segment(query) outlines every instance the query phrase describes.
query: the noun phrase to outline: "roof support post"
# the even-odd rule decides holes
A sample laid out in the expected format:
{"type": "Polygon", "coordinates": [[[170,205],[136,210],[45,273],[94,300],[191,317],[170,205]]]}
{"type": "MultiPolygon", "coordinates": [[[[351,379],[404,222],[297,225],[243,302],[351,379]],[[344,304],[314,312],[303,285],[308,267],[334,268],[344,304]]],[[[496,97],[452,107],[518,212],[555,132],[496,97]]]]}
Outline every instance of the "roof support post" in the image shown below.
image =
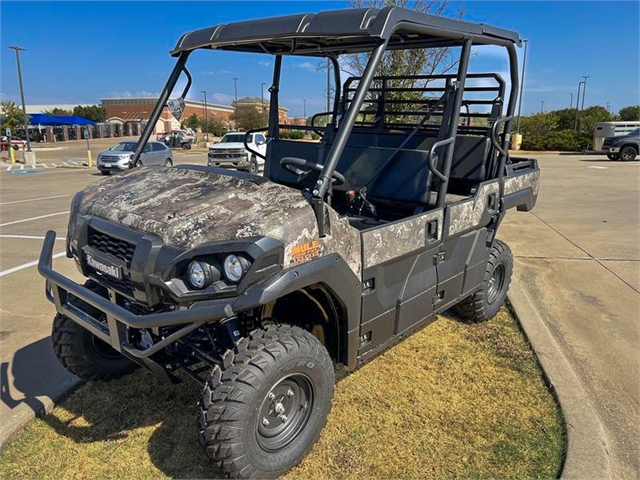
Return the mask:
{"type": "MultiPolygon", "coordinates": [[[[470,37],[464,41],[462,48],[456,82],[456,88],[450,115],[448,121],[448,128],[446,138],[455,138],[457,132],[460,113],[464,91],[471,49],[473,41],[470,37]]],[[[447,179],[440,182],[437,198],[437,207],[443,207],[448,186],[451,167],[455,145],[455,141],[444,146],[445,149],[443,167],[441,172],[447,179]]]]}
{"type": "Polygon", "coordinates": [[[367,92],[368,91],[378,66],[384,55],[388,41],[388,39],[378,43],[371,55],[368,63],[362,76],[355,94],[344,120],[339,129],[324,166],[313,191],[313,195],[317,198],[323,199],[331,183],[333,173],[335,170],[341,155],[347,143],[350,134],[367,92]]]}
{"type": "MultiPolygon", "coordinates": [[[[509,119],[505,122],[502,143],[502,148],[504,152],[508,153],[512,120],[515,111],[515,107],[518,95],[519,87],[519,83],[518,60],[516,50],[514,44],[508,43],[506,46],[509,57],[510,67],[510,78],[511,88],[509,100],[507,107],[506,116],[509,119]]],[[[499,179],[500,198],[503,199],[503,184],[502,180],[508,155],[499,155],[497,178],[499,179]]]]}
{"type": "Polygon", "coordinates": [[[130,164],[135,164],[143,150],[144,147],[149,140],[159,118],[168,101],[169,97],[173,90],[184,68],[191,51],[186,51],[181,53],[172,72],[163,89],[143,131],[138,142],[136,150],[130,164]]]}
{"type": "Polygon", "coordinates": [[[282,64],[282,55],[276,55],[275,57],[272,84],[269,88],[270,96],[269,114],[268,135],[271,139],[279,139],[279,87],[282,64]]]}

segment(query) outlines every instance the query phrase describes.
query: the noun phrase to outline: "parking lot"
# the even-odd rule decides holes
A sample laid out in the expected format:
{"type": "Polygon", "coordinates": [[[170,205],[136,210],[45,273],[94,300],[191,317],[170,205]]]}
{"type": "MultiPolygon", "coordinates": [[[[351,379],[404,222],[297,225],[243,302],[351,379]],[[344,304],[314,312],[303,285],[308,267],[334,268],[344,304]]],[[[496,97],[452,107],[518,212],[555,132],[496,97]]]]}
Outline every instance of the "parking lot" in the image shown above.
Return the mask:
{"type": "MultiPolygon", "coordinates": [[[[43,279],[37,274],[36,265],[43,237],[47,230],[55,230],[58,235],[54,264],[61,272],[77,280],[81,280],[73,261],[64,257],[64,242],[69,206],[73,194],[92,182],[103,178],[98,170],[72,166],[61,168],[52,167],[52,163],[60,164],[67,158],[86,152],[86,145],[81,142],[69,142],[65,149],[38,152],[38,156],[49,168],[21,169],[18,163],[12,169],[0,168],[1,195],[0,200],[0,288],[2,299],[0,314],[0,375],[1,387],[0,418],[7,419],[20,415],[20,410],[29,412],[49,403],[76,381],[58,363],[53,354],[49,338],[54,307],[45,300],[43,279]]],[[[174,155],[175,163],[206,163],[206,153],[176,151],[174,155]]],[[[0,439],[4,439],[6,434],[15,424],[3,420],[0,424],[0,439]]],[[[103,148],[114,143],[113,138],[95,143],[103,148]]]]}
{"type": "MultiPolygon", "coordinates": [[[[634,427],[639,419],[640,386],[637,361],[640,336],[637,324],[637,314],[640,303],[640,276],[638,180],[640,162],[611,162],[600,156],[574,155],[541,155],[542,186],[537,208],[530,214],[510,213],[501,234],[512,246],[516,259],[516,278],[557,337],[564,354],[571,360],[599,414],[610,443],[616,445],[617,474],[627,474],[637,467],[638,446],[634,427]]],[[[43,298],[44,283],[35,268],[44,234],[49,229],[57,230],[59,239],[54,266],[64,274],[81,281],[72,260],[64,258],[64,239],[69,206],[73,193],[102,177],[94,168],[49,168],[21,173],[0,169],[1,195],[0,202],[0,286],[2,297],[0,348],[1,394],[0,414],[3,419],[29,418],[23,414],[47,405],[76,381],[59,365],[52,352],[49,337],[54,308],[43,298]]],[[[65,150],[54,150],[40,155],[47,164],[85,151],[79,142],[65,150]]],[[[175,163],[205,163],[205,153],[175,151],[175,163]]],[[[2,440],[15,423],[3,421],[0,432],[2,440]]]]}

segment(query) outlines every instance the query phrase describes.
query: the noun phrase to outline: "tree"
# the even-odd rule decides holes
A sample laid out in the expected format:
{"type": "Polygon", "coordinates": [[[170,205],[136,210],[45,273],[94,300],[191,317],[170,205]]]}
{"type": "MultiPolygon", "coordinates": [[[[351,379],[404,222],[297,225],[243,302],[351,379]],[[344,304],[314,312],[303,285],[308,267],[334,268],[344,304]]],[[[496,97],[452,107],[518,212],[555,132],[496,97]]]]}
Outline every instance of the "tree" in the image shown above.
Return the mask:
{"type": "Polygon", "coordinates": [[[44,115],[53,116],[72,116],[73,112],[71,111],[59,108],[56,107],[51,110],[42,112],[44,115]]]}
{"type": "Polygon", "coordinates": [[[101,105],[93,105],[83,106],[79,105],[75,107],[74,106],[73,115],[93,121],[97,123],[101,123],[106,121],[107,117],[107,113],[105,108],[101,105]]]}
{"type": "Polygon", "coordinates": [[[206,122],[201,121],[201,125],[203,130],[217,137],[223,136],[228,130],[227,125],[223,121],[219,119],[214,117],[215,118],[208,118],[206,122]]]}
{"type": "Polygon", "coordinates": [[[24,125],[24,116],[22,111],[13,101],[2,101],[0,104],[1,111],[0,116],[2,127],[2,135],[6,134],[4,129],[9,128],[14,131],[19,127],[24,125]]]}
{"type": "Polygon", "coordinates": [[[633,105],[622,108],[619,112],[618,115],[620,121],[640,121],[640,105],[633,105]]]}
{"type": "Polygon", "coordinates": [[[592,135],[594,131],[596,122],[608,122],[613,120],[613,116],[604,106],[590,106],[580,113],[579,121],[580,131],[592,135]]]}
{"type": "Polygon", "coordinates": [[[193,113],[187,118],[183,121],[182,125],[187,128],[189,128],[195,130],[198,128],[202,127],[203,122],[200,119],[195,113],[193,113]]]}
{"type": "Polygon", "coordinates": [[[232,118],[235,122],[236,126],[239,130],[247,130],[256,128],[260,128],[265,126],[265,119],[263,115],[256,109],[252,108],[238,108],[232,118]]]}

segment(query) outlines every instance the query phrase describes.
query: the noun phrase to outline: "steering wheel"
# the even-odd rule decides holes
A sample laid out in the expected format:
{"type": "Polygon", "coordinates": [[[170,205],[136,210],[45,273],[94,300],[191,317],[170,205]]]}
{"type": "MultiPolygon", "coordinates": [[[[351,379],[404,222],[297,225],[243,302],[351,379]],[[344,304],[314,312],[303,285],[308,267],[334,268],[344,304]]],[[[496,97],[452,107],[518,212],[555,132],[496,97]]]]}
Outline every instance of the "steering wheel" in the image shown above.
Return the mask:
{"type": "MultiPolygon", "coordinates": [[[[315,170],[319,172],[323,171],[324,165],[304,159],[295,157],[285,157],[280,160],[280,165],[292,173],[298,176],[298,182],[307,177],[311,172],[315,170]]],[[[334,184],[341,185],[346,182],[345,177],[340,173],[334,170],[332,177],[334,184]]]]}

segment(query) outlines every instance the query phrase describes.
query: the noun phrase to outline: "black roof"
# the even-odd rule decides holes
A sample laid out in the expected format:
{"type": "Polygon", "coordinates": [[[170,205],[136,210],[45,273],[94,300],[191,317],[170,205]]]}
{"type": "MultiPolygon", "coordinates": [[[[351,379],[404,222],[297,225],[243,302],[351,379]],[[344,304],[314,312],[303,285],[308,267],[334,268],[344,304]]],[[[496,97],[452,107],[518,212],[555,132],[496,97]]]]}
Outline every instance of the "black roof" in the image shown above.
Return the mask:
{"type": "Polygon", "coordinates": [[[300,14],[226,24],[205,28],[184,34],[171,52],[174,57],[183,52],[203,48],[260,53],[323,56],[330,52],[337,54],[369,51],[381,40],[389,40],[389,49],[461,45],[465,38],[472,38],[474,44],[491,44],[504,45],[508,43],[520,44],[519,33],[483,24],[478,24],[432,15],[397,7],[388,7],[383,9],[351,9],[327,11],[316,13],[300,14]]]}

